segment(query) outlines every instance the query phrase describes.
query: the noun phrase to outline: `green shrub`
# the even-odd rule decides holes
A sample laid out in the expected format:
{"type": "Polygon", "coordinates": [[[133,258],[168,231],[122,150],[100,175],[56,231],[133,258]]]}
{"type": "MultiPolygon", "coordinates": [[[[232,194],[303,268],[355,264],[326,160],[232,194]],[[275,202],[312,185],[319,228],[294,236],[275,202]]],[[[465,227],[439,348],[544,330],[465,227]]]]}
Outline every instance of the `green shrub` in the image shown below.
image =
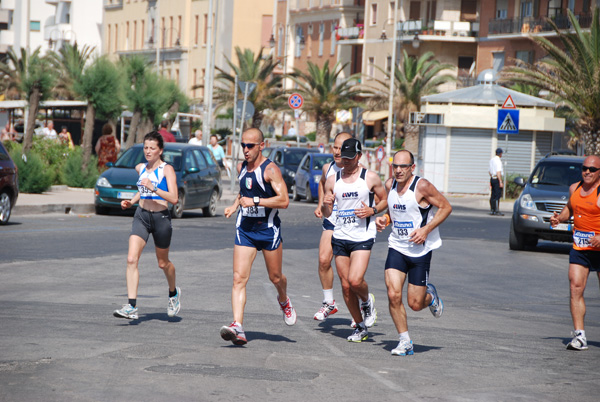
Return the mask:
{"type": "Polygon", "coordinates": [[[312,142],[316,141],[316,130],[305,135],[308,141],[312,142]]]}
{"type": "Polygon", "coordinates": [[[64,179],[60,176],[68,156],[71,151],[68,146],[60,141],[57,141],[34,137],[31,151],[38,155],[46,165],[48,171],[51,175],[52,179],[52,184],[64,184],[64,179]]]}
{"type": "Polygon", "coordinates": [[[393,149],[398,150],[402,149],[403,148],[404,138],[402,137],[396,137],[394,143],[393,149]]]}
{"type": "Polygon", "coordinates": [[[506,179],[506,199],[515,199],[519,197],[523,188],[519,186],[513,181],[518,177],[524,177],[526,181],[529,175],[525,174],[520,174],[514,173],[508,175],[506,179]]]}
{"type": "Polygon", "coordinates": [[[47,167],[41,158],[34,152],[29,152],[24,159],[22,156],[22,146],[12,146],[11,156],[18,169],[19,190],[24,193],[42,193],[48,189],[52,184],[52,173],[48,171],[47,167]]]}
{"type": "Polygon", "coordinates": [[[97,166],[97,159],[94,155],[91,158],[86,171],[82,170],[83,151],[79,146],[77,148],[71,151],[66,161],[62,170],[62,176],[64,179],[65,184],[71,187],[93,188],[98,178],[99,174],[97,166]]]}

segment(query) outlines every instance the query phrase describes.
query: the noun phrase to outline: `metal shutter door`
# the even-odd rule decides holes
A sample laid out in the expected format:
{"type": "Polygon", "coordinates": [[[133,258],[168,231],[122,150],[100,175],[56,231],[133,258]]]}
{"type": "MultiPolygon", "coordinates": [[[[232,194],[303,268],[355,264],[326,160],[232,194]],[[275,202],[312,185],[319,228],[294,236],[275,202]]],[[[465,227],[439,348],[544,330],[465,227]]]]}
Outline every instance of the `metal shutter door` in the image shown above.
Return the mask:
{"type": "Polygon", "coordinates": [[[536,135],[535,161],[534,162],[535,164],[549,153],[552,152],[553,132],[537,132],[536,135]]]}
{"type": "Polygon", "coordinates": [[[507,175],[516,174],[528,176],[531,170],[531,156],[533,132],[529,131],[522,131],[515,135],[508,135],[508,147],[505,140],[506,135],[498,134],[498,146],[504,150],[502,160],[505,164],[505,172],[507,175]]]}
{"type": "Polygon", "coordinates": [[[492,130],[480,129],[452,128],[451,134],[449,167],[448,188],[448,192],[453,193],[473,193],[484,194],[489,192],[489,183],[490,179],[488,171],[490,157],[491,159],[492,130]]]}

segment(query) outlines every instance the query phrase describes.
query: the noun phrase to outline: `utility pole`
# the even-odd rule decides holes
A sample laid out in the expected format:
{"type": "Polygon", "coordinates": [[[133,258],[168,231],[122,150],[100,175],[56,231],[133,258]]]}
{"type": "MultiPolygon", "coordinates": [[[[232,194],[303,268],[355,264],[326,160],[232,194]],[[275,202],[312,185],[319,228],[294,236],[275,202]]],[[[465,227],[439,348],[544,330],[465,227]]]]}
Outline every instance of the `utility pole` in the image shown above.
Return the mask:
{"type": "MultiPolygon", "coordinates": [[[[397,25],[398,17],[398,0],[395,4],[394,14],[393,37],[392,62],[390,74],[390,79],[388,114],[387,132],[386,141],[386,165],[391,155],[391,148],[393,124],[393,101],[395,77],[397,46],[398,29],[397,25]]],[[[385,179],[389,178],[389,169],[385,169],[385,179]]],[[[401,5],[400,6],[402,9],[402,1],[400,1],[401,5]]]]}
{"type": "Polygon", "coordinates": [[[212,51],[213,17],[214,0],[209,0],[209,6],[207,20],[207,32],[206,55],[205,73],[204,82],[204,118],[202,127],[203,137],[203,145],[207,145],[210,134],[210,121],[212,112],[209,99],[212,95],[210,88],[212,79],[210,70],[212,63],[212,51]]]}

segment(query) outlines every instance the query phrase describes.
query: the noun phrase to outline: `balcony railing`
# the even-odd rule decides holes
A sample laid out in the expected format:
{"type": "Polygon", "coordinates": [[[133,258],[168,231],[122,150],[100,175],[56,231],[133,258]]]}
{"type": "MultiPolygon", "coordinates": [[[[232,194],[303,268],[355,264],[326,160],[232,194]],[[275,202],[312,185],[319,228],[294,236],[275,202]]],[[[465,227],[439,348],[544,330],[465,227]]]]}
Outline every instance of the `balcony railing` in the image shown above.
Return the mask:
{"type": "Polygon", "coordinates": [[[338,27],[336,31],[336,40],[343,40],[362,39],[364,36],[364,29],[363,25],[359,25],[355,27],[344,28],[338,27]]]}
{"type": "Polygon", "coordinates": [[[123,6],[123,0],[104,0],[104,8],[107,9],[118,8],[122,8],[123,6]]]}
{"type": "MultiPolygon", "coordinates": [[[[510,19],[502,19],[490,20],[489,27],[489,35],[514,34],[522,33],[524,34],[533,33],[552,32],[553,30],[547,17],[519,17],[510,19]]],[[[560,29],[573,29],[568,17],[564,15],[561,15],[550,18],[560,29]]],[[[587,13],[575,15],[582,29],[590,28],[593,18],[592,14],[587,13]]]]}
{"type": "Polygon", "coordinates": [[[290,10],[293,11],[304,9],[318,8],[340,6],[352,6],[356,5],[356,0],[288,0],[291,1],[290,6],[290,10]]]}

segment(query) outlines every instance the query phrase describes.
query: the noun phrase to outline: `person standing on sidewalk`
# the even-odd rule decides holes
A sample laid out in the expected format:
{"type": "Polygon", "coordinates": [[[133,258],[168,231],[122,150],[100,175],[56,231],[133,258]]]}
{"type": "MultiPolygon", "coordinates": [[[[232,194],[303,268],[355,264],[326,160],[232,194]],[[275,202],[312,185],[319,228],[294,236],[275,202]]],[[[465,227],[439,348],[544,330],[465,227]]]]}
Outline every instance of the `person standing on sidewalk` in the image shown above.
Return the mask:
{"type": "MultiPolygon", "coordinates": [[[[337,306],[333,297],[333,286],[334,276],[331,263],[333,258],[333,253],[331,241],[337,217],[337,208],[334,203],[332,215],[323,219],[322,229],[323,229],[319,245],[319,249],[318,272],[323,291],[323,302],[321,307],[315,314],[313,318],[318,321],[322,321],[326,320],[328,316],[335,314],[338,310],[337,306]]],[[[328,178],[337,174],[343,167],[341,156],[341,146],[346,139],[352,138],[351,134],[345,132],[341,132],[334,138],[333,149],[333,155],[334,161],[327,165],[323,166],[321,180],[319,181],[318,190],[319,195],[318,204],[314,212],[315,216],[320,219],[324,217],[321,210],[323,204],[324,194],[324,186],[328,178]]]]}
{"type": "Polygon", "coordinates": [[[429,275],[432,250],[439,248],[442,243],[439,233],[438,227],[450,215],[452,208],[447,199],[429,181],[413,175],[415,167],[414,157],[410,151],[402,150],[394,154],[392,166],[394,176],[386,181],[385,187],[388,193],[387,202],[389,213],[376,219],[377,230],[381,231],[392,222],[393,226],[388,239],[389,245],[385,268],[385,280],[388,293],[390,314],[398,331],[399,345],[391,351],[392,355],[413,355],[413,343],[408,334],[407,317],[403,302],[402,292],[406,278],[408,277],[407,302],[413,311],[419,311],[428,306],[434,317],[439,318],[443,312],[443,303],[434,285],[429,282],[429,275]],[[432,214],[432,207],[437,207],[437,213],[432,214]]]}
{"type": "Polygon", "coordinates": [[[500,212],[499,206],[500,200],[502,196],[503,182],[503,168],[502,164],[501,159],[503,152],[502,148],[496,148],[496,155],[490,160],[489,165],[490,183],[491,187],[490,206],[491,210],[489,215],[496,215],[503,216],[504,214],[500,212]]]}
{"type": "Polygon", "coordinates": [[[165,119],[165,120],[161,121],[160,126],[160,130],[158,131],[163,138],[164,142],[176,142],[175,136],[170,132],[168,131],[169,121],[165,119]]]}
{"type": "Polygon", "coordinates": [[[231,298],[233,314],[233,321],[230,325],[221,327],[220,334],[223,339],[238,345],[245,345],[247,341],[243,327],[244,310],[246,301],[246,287],[254,260],[258,251],[262,251],[269,277],[278,292],[278,301],[283,314],[284,323],[293,326],[296,322],[296,312],[287,294],[287,279],[282,272],[282,242],[278,209],[286,209],[290,203],[287,188],[280,171],[276,164],[263,156],[264,142],[263,134],[259,129],[251,128],[242,133],[241,147],[244,153],[245,160],[237,165],[237,170],[239,175],[240,191],[233,205],[225,209],[225,215],[228,219],[241,206],[237,216],[235,244],[233,254],[233,282],[231,298]]]}
{"type": "Polygon", "coordinates": [[[178,197],[178,191],[176,183],[176,175],[172,166],[163,161],[163,151],[164,145],[163,138],[158,132],[154,131],[147,134],[144,138],[144,154],[148,163],[141,163],[136,166],[136,170],[139,174],[138,184],[138,191],[132,200],[122,200],[121,205],[122,209],[127,209],[139,201],[139,205],[135,212],[129,243],[126,274],[127,290],[129,301],[122,308],[114,311],[114,317],[133,319],[138,319],[138,309],[136,305],[139,280],[138,264],[142,252],[147,243],[150,233],[153,237],[158,265],[163,271],[168,282],[169,294],[167,313],[169,317],[174,317],[180,310],[180,303],[181,289],[176,286],[176,278],[175,267],[169,259],[169,250],[172,234],[171,216],[168,207],[168,203],[176,204],[178,197]]]}
{"type": "Polygon", "coordinates": [[[568,221],[573,216],[573,246],[570,252],[569,259],[570,307],[574,329],[572,333],[573,339],[567,344],[567,349],[574,350],[588,350],[584,324],[586,309],[584,294],[590,271],[595,271],[600,281],[600,156],[589,156],[584,160],[582,168],[582,180],[571,185],[569,190],[570,196],[566,205],[559,214],[555,212],[550,219],[551,226],[556,227],[559,223],[568,221]]]}
{"type": "Polygon", "coordinates": [[[337,218],[332,237],[332,247],[337,271],[339,276],[346,305],[354,320],[355,330],[346,340],[353,342],[362,342],[368,338],[368,328],[376,323],[377,315],[374,305],[374,296],[369,291],[368,285],[364,278],[368,265],[372,247],[376,236],[375,220],[371,217],[377,214],[378,210],[386,208],[385,190],[378,174],[363,168],[358,164],[362,153],[362,146],[358,140],[351,138],[344,141],[341,148],[341,154],[343,169],[327,179],[325,184],[322,211],[323,216],[328,217],[333,213],[333,207],[337,204],[337,218]],[[373,200],[376,194],[380,200],[376,206],[373,200]]]}

